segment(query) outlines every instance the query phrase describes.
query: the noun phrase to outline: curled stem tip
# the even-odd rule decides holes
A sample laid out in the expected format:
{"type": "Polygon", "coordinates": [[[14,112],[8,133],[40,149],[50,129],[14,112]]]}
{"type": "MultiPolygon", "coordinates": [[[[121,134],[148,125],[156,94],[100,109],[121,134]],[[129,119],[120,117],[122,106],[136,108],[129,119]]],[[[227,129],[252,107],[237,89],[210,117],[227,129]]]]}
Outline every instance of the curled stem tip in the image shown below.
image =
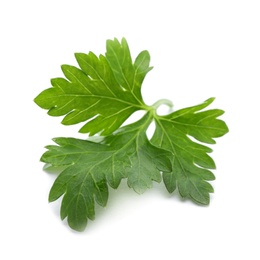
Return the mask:
{"type": "Polygon", "coordinates": [[[171,101],[167,99],[161,99],[159,100],[152,105],[152,107],[156,110],[157,110],[159,106],[164,105],[168,106],[170,109],[173,108],[173,104],[172,101],[171,101]]]}

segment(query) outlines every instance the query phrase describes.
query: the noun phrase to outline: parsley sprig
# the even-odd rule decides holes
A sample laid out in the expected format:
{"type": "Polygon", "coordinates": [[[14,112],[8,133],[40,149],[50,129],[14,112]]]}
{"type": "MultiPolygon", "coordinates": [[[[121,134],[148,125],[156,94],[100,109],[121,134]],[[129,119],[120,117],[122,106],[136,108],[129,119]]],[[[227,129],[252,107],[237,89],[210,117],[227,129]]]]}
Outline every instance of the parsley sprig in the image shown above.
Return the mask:
{"type": "Polygon", "coordinates": [[[211,98],[199,105],[179,110],[164,116],[157,115],[156,111],[161,104],[165,104],[172,108],[172,101],[165,99],[160,100],[150,107],[144,103],[141,92],[142,83],[146,75],[153,68],[149,66],[150,58],[148,51],[142,51],[133,62],[127,42],[124,37],[120,43],[117,39],[107,41],[106,54],[98,56],[91,52],[87,54],[77,52],[75,56],[80,68],[68,65],[61,65],[65,78],[56,78],[51,80],[52,87],[41,92],[35,99],[36,104],[47,110],[50,116],[64,116],[62,122],[65,126],[85,122],[80,132],[89,134],[88,138],[84,140],[62,137],[53,139],[56,144],[47,146],[47,151],[41,156],[41,161],[56,167],[64,167],[52,186],[49,196],[49,202],[54,201],[63,196],[61,207],[61,219],[67,218],[70,228],[80,231],[84,230],[89,219],[93,220],[95,216],[95,203],[106,206],[108,198],[108,185],[115,189],[119,186],[121,180],[126,178],[129,186],[139,193],[143,193],[146,189],[151,188],[153,181],[160,182],[162,178],[166,188],[171,193],[177,189],[180,195],[197,203],[205,205],[209,204],[210,198],[213,188],[208,181],[216,179],[210,169],[215,169],[215,163],[209,155],[213,150],[201,143],[215,144],[214,138],[222,136],[228,132],[228,128],[224,121],[217,118],[225,112],[218,109],[205,110],[215,99],[211,98]],[[146,111],[145,115],[138,121],[128,125],[121,126],[132,114],[140,109],[146,111]],[[146,132],[152,121],[157,125],[152,138],[148,139],[146,132]]]}

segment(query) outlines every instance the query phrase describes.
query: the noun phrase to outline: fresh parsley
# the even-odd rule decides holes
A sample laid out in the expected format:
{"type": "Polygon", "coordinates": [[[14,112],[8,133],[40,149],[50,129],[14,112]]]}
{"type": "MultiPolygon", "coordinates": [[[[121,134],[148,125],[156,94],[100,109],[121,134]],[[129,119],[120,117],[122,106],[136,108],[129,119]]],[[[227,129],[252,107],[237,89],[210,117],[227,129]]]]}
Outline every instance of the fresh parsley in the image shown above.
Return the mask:
{"type": "Polygon", "coordinates": [[[81,122],[85,123],[80,132],[89,134],[88,138],[84,140],[62,137],[52,139],[57,144],[46,146],[47,150],[41,157],[41,161],[58,168],[62,166],[63,170],[54,182],[49,195],[49,202],[54,201],[63,196],[61,207],[61,218],[67,220],[70,227],[78,231],[84,230],[89,219],[93,220],[95,216],[95,203],[106,206],[108,198],[108,185],[116,190],[122,179],[126,178],[129,186],[139,193],[143,193],[146,189],[151,188],[153,181],[160,182],[162,178],[164,183],[170,193],[177,189],[183,198],[188,198],[197,203],[205,205],[209,204],[210,198],[209,194],[213,192],[213,188],[208,181],[214,180],[214,175],[210,170],[215,168],[215,164],[212,158],[208,155],[212,150],[201,143],[215,144],[214,138],[222,136],[229,131],[224,121],[217,118],[225,112],[219,109],[203,110],[213,102],[214,98],[209,99],[199,105],[179,110],[164,116],[158,115],[156,111],[161,104],[172,105],[169,100],[160,100],[150,107],[144,103],[141,93],[142,83],[147,73],[151,70],[150,64],[150,54],[146,51],[142,51],[133,63],[127,41],[123,38],[121,42],[116,39],[107,41],[106,54],[98,57],[93,53],[75,53],[80,68],[68,65],[60,66],[66,78],[56,78],[51,80],[52,87],[41,92],[34,100],[41,108],[48,110],[48,114],[52,116],[64,116],[62,123],[66,125],[76,124],[81,122]],[[130,115],[139,110],[143,110],[147,112],[140,120],[129,125],[121,126],[130,115]],[[156,127],[152,137],[149,141],[146,133],[149,126],[154,120],[156,127]],[[197,139],[200,143],[193,141],[197,139]]]}

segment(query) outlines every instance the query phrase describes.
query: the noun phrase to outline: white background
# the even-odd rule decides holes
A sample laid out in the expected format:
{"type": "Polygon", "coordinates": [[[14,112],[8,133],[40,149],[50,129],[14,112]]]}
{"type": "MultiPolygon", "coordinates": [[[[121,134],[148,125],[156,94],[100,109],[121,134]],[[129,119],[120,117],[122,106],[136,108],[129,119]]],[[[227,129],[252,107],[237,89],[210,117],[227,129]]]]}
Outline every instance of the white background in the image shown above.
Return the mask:
{"type": "Polygon", "coordinates": [[[117,1],[113,0],[57,1],[12,1],[0,1],[0,61],[1,87],[0,96],[1,130],[0,231],[1,244],[0,259],[141,259],[246,259],[255,260],[260,259],[260,225],[259,202],[260,198],[259,139],[259,101],[260,67],[260,1],[220,0],[216,1],[204,0],[117,1]],[[55,177],[43,171],[39,158],[45,150],[44,146],[51,143],[51,138],[61,136],[86,137],[76,133],[80,126],[65,127],[60,124],[61,118],[51,118],[32,101],[36,95],[50,86],[49,79],[61,76],[60,64],[77,64],[72,53],[93,51],[97,54],[105,53],[105,40],[124,37],[128,40],[133,56],[145,49],[149,50],[154,68],[148,75],[143,86],[143,96],[148,105],[161,98],[172,99],[176,109],[200,103],[210,97],[217,97],[211,108],[221,108],[227,112],[222,117],[228,124],[230,131],[226,136],[217,140],[212,156],[218,167],[214,172],[217,178],[213,183],[215,190],[209,207],[200,207],[188,201],[181,201],[177,194],[169,195],[162,184],[154,184],[154,188],[138,196],[123,183],[117,191],[111,190],[108,204],[105,209],[97,208],[96,221],[90,221],[85,232],[79,233],[70,230],[66,223],[59,220],[59,203],[47,203],[48,192],[55,177]]]}

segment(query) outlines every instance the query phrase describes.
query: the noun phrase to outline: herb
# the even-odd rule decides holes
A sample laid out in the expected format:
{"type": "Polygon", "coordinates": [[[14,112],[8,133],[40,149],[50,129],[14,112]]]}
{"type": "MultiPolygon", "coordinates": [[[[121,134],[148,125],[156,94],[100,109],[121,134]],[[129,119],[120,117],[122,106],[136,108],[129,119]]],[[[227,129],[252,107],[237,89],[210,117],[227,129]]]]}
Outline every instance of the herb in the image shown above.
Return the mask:
{"type": "Polygon", "coordinates": [[[209,154],[212,150],[208,147],[194,141],[195,139],[202,143],[215,144],[214,138],[222,136],[228,132],[228,128],[222,120],[218,119],[224,112],[218,109],[202,110],[213,102],[214,98],[209,99],[199,105],[179,110],[164,116],[157,115],[156,110],[162,103],[171,106],[170,100],[160,100],[150,107],[144,103],[141,93],[141,85],[147,73],[151,70],[149,53],[145,51],[141,52],[133,63],[128,45],[125,39],[120,42],[115,39],[107,41],[107,53],[98,57],[92,52],[88,54],[79,53],[75,54],[80,69],[73,66],[63,65],[62,70],[66,78],[56,78],[51,80],[52,87],[45,90],[36,97],[35,101],[41,108],[48,109],[48,114],[52,116],[64,116],[62,124],[69,125],[86,122],[79,132],[90,134],[86,140],[71,138],[57,138],[53,139],[56,144],[47,146],[47,150],[40,160],[57,168],[64,167],[52,186],[49,196],[49,202],[55,201],[63,195],[61,210],[61,219],[67,218],[69,226],[73,229],[80,231],[85,229],[88,219],[94,220],[95,214],[95,203],[105,206],[108,199],[108,185],[116,190],[122,179],[126,178],[129,186],[139,193],[143,193],[147,188],[151,188],[153,181],[160,182],[162,178],[167,190],[171,193],[177,188],[182,198],[188,198],[199,204],[208,205],[210,199],[209,194],[214,191],[208,181],[214,180],[214,176],[210,169],[215,169],[215,164],[209,154]],[[146,114],[138,121],[129,125],[121,126],[130,115],[139,110],[145,110],[146,114]],[[146,135],[147,129],[153,120],[156,124],[156,129],[150,141],[146,135]]]}

